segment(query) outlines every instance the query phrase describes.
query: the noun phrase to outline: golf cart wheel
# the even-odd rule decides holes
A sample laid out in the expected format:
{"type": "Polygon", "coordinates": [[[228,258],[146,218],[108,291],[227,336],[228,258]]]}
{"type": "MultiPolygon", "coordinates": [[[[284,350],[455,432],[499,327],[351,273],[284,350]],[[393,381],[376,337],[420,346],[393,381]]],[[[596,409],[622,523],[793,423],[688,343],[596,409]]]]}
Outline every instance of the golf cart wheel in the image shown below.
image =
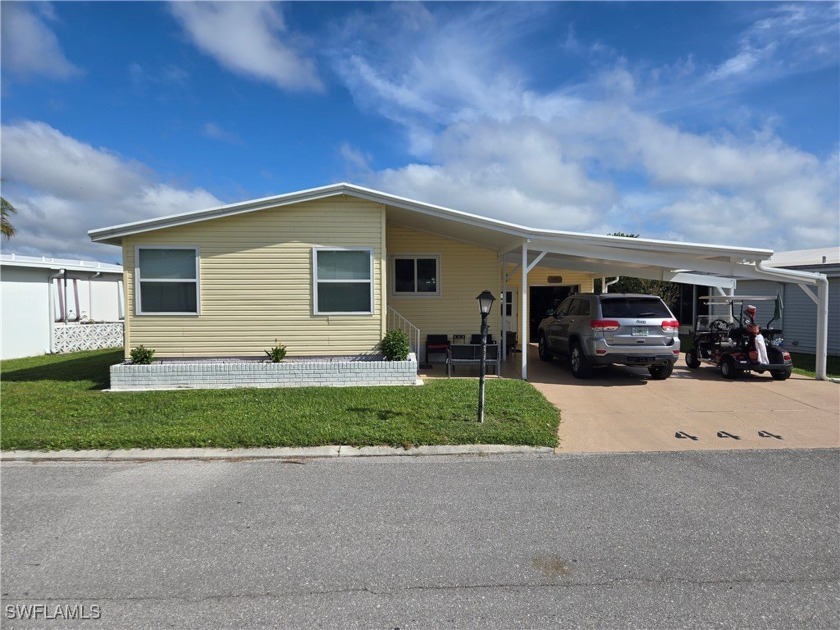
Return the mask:
{"type": "Polygon", "coordinates": [[[686,352],[685,359],[686,364],[689,368],[694,369],[698,368],[700,365],[700,361],[697,355],[697,351],[693,349],[686,352]]]}
{"type": "Polygon", "coordinates": [[[775,370],[771,372],[771,375],[774,380],[785,380],[789,378],[792,373],[792,368],[788,367],[781,370],[775,370]]]}
{"type": "Polygon", "coordinates": [[[733,379],[737,378],[739,371],[735,368],[734,361],[732,357],[726,356],[721,360],[720,365],[720,371],[722,376],[727,379],[733,379]]]}
{"type": "Polygon", "coordinates": [[[591,374],[592,368],[589,362],[583,353],[583,352],[578,342],[574,342],[571,347],[570,356],[570,366],[573,376],[581,379],[588,378],[591,374]]]}
{"type": "Polygon", "coordinates": [[[649,373],[654,380],[663,380],[668,378],[671,374],[673,370],[673,365],[665,365],[663,366],[652,366],[648,368],[649,373]]]}
{"type": "Polygon", "coordinates": [[[538,344],[538,353],[540,360],[545,361],[551,361],[552,357],[551,353],[547,350],[547,345],[544,334],[540,334],[538,344]]]}

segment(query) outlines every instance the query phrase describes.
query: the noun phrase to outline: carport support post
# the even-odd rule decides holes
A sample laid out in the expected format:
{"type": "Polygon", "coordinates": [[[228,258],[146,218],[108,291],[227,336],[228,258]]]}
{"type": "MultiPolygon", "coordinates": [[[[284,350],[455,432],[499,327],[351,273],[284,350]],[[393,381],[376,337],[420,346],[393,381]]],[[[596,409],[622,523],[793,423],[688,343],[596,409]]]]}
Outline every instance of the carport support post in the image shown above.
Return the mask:
{"type": "Polygon", "coordinates": [[[527,370],[528,348],[529,337],[528,336],[528,296],[529,292],[528,287],[528,240],[522,242],[522,259],[521,306],[519,319],[520,323],[521,355],[521,378],[527,381],[527,370]]]}
{"type": "Polygon", "coordinates": [[[828,319],[828,294],[829,288],[827,279],[818,283],[817,322],[816,347],[816,366],[815,375],[818,380],[827,380],[827,341],[828,319]]]}

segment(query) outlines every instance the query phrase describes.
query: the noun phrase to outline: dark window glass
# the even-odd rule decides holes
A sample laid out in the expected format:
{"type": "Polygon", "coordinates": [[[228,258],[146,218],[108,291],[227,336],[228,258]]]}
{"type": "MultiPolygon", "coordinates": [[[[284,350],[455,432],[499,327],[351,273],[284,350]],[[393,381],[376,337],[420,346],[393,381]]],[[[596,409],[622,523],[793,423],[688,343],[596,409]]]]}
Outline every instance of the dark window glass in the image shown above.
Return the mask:
{"type": "Polygon", "coordinates": [[[141,306],[143,313],[197,313],[196,283],[192,282],[140,282],[141,306]]]}
{"type": "Polygon", "coordinates": [[[654,318],[671,318],[671,314],[660,298],[609,298],[601,297],[601,304],[602,314],[604,318],[641,318],[645,317],[654,318]]]}
{"type": "Polygon", "coordinates": [[[437,292],[437,263],[436,259],[416,259],[417,275],[417,291],[423,293],[433,293],[437,292]]]}
{"type": "Polygon", "coordinates": [[[369,283],[352,283],[330,282],[318,284],[318,312],[330,312],[334,313],[349,312],[371,312],[371,295],[369,283]]]}
{"type": "Polygon", "coordinates": [[[415,292],[415,271],[413,259],[395,259],[395,292],[406,292],[411,293],[415,292]]]}
{"type": "Polygon", "coordinates": [[[591,310],[589,301],[581,299],[577,301],[581,304],[579,305],[578,315],[585,317],[590,315],[591,310]]]}

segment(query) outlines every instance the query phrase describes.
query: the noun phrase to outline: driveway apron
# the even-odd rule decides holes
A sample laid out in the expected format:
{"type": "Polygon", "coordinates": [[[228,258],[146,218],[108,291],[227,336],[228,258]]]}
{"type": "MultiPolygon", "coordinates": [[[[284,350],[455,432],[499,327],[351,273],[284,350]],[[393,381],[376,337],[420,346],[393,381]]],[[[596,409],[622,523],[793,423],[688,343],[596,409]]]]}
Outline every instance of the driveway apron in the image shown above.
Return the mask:
{"type": "Polygon", "coordinates": [[[591,379],[577,380],[571,374],[566,360],[556,359],[547,363],[539,361],[533,345],[529,351],[529,381],[561,410],[558,452],[610,452],[788,448],[840,448],[840,384],[794,375],[786,381],[773,381],[769,374],[747,374],[736,380],[725,380],[711,365],[689,370],[681,356],[670,378],[660,381],[650,379],[647,370],[615,366],[596,372],[591,379]]]}

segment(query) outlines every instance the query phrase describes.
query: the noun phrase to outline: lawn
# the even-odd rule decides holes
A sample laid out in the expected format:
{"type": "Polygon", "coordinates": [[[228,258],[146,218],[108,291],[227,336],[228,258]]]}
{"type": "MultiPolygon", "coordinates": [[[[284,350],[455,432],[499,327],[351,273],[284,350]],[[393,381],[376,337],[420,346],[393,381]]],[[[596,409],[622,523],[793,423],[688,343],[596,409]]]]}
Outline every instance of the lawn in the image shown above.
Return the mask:
{"type": "Polygon", "coordinates": [[[421,387],[375,387],[199,390],[155,392],[101,392],[108,387],[108,366],[122,360],[122,351],[108,350],[0,361],[2,450],[107,449],[176,447],[242,447],[309,446],[337,444],[408,446],[438,444],[505,444],[556,446],[559,411],[525,381],[488,379],[486,386],[485,424],[476,423],[477,379],[434,380],[421,387]]]}

